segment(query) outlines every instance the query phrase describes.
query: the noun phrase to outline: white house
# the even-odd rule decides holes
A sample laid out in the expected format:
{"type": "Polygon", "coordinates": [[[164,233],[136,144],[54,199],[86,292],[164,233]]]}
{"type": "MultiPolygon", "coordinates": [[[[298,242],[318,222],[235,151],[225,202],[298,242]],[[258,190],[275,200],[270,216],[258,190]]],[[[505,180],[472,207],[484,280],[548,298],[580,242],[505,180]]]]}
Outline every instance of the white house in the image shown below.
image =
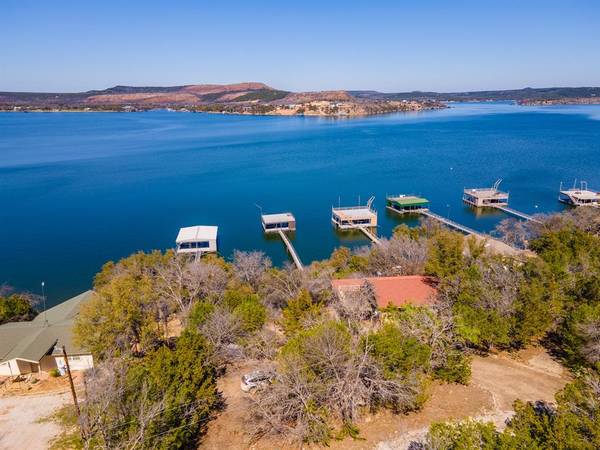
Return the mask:
{"type": "Polygon", "coordinates": [[[176,253],[196,253],[217,252],[217,242],[218,226],[193,226],[181,228],[176,239],[176,253]]]}
{"type": "Polygon", "coordinates": [[[83,370],[93,367],[94,363],[93,358],[90,352],[75,345],[72,339],[72,330],[74,321],[79,312],[80,305],[91,299],[94,295],[93,291],[87,291],[39,314],[32,321],[7,323],[0,326],[0,376],[15,376],[29,373],[46,372],[52,369],[58,369],[63,374],[65,370],[65,364],[61,346],[65,346],[71,370],[83,370]]]}

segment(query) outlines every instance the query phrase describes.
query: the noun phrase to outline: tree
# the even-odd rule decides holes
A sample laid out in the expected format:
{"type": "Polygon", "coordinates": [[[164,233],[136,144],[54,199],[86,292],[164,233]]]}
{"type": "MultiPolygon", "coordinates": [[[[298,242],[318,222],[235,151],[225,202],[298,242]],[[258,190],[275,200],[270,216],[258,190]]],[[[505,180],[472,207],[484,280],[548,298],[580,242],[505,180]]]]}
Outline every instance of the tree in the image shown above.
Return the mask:
{"type": "Polygon", "coordinates": [[[203,431],[212,412],[218,405],[214,368],[208,364],[208,347],[202,336],[186,330],[177,341],[173,349],[163,346],[149,353],[143,358],[124,357],[108,360],[86,373],[86,399],[82,406],[82,417],[87,447],[94,448],[127,449],[138,448],[175,449],[188,448],[196,444],[203,431]]]}
{"type": "Polygon", "coordinates": [[[424,239],[420,238],[412,238],[399,234],[390,239],[384,239],[380,240],[380,245],[373,247],[368,259],[368,268],[369,272],[380,276],[399,275],[412,275],[423,274],[428,253],[427,245],[424,239]]]}
{"type": "Polygon", "coordinates": [[[244,252],[235,250],[233,256],[233,262],[234,272],[241,281],[250,285],[256,290],[258,289],[260,281],[265,272],[272,267],[271,260],[262,252],[255,251],[249,252],[244,252]]]}
{"type": "Polygon", "coordinates": [[[35,302],[35,299],[32,295],[20,293],[14,293],[12,289],[5,287],[1,290],[4,295],[0,294],[0,325],[7,322],[32,320],[35,316],[37,312],[34,306],[35,302]]]}
{"type": "Polygon", "coordinates": [[[372,410],[381,407],[387,407],[399,412],[417,408],[419,401],[420,386],[416,375],[386,377],[383,369],[372,356],[369,342],[354,334],[341,322],[327,321],[298,333],[282,347],[278,361],[276,380],[269,388],[259,391],[253,399],[255,406],[252,410],[257,425],[256,434],[270,433],[283,434],[301,441],[326,443],[333,435],[336,423],[342,423],[340,433],[356,436],[359,432],[354,423],[363,409],[372,410]]]}
{"type": "Polygon", "coordinates": [[[323,313],[323,306],[320,302],[315,302],[308,291],[303,288],[296,297],[288,301],[286,306],[282,311],[282,315],[281,324],[286,334],[291,336],[305,328],[320,317],[323,313]]]}
{"type": "Polygon", "coordinates": [[[427,262],[425,266],[425,273],[436,276],[440,278],[446,278],[456,274],[462,270],[464,266],[463,256],[464,244],[464,238],[460,234],[446,230],[439,229],[428,242],[429,247],[427,262]]]}

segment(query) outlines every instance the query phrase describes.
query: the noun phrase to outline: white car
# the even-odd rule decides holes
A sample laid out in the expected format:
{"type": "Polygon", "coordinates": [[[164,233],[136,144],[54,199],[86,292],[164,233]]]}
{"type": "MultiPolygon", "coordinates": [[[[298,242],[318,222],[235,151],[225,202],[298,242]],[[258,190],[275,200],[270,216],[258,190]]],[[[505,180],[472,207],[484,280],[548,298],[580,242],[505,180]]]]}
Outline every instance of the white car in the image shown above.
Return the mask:
{"type": "Polygon", "coordinates": [[[271,383],[273,377],[273,373],[257,370],[244,375],[241,378],[241,391],[248,392],[255,388],[265,386],[271,383]]]}

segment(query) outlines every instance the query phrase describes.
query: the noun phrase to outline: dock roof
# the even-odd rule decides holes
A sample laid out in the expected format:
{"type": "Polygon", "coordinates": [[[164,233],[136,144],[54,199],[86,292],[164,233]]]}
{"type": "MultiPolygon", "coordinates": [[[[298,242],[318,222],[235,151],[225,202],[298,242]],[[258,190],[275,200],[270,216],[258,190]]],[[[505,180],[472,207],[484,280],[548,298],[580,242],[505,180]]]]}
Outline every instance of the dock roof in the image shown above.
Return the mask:
{"type": "Polygon", "coordinates": [[[261,216],[263,223],[267,224],[287,222],[295,221],[295,217],[289,211],[284,213],[270,214],[264,214],[261,216]]]}
{"type": "Polygon", "coordinates": [[[491,188],[465,188],[463,192],[471,195],[475,197],[491,198],[496,197],[508,197],[508,193],[491,188]]]}
{"type": "Polygon", "coordinates": [[[206,240],[213,240],[217,239],[218,226],[192,226],[190,227],[185,227],[180,229],[178,235],[176,239],[176,243],[191,242],[206,240]]]}
{"type": "Polygon", "coordinates": [[[565,190],[561,191],[561,192],[574,197],[581,199],[591,200],[595,200],[600,199],[600,193],[588,190],[570,189],[569,190],[565,190]]]}
{"type": "Polygon", "coordinates": [[[400,196],[391,196],[387,197],[387,200],[396,204],[400,206],[406,206],[417,205],[428,204],[429,200],[422,197],[403,195],[400,196]]]}
{"type": "Polygon", "coordinates": [[[333,212],[340,217],[351,219],[370,218],[376,215],[376,212],[369,208],[370,207],[343,207],[333,208],[333,212]]]}

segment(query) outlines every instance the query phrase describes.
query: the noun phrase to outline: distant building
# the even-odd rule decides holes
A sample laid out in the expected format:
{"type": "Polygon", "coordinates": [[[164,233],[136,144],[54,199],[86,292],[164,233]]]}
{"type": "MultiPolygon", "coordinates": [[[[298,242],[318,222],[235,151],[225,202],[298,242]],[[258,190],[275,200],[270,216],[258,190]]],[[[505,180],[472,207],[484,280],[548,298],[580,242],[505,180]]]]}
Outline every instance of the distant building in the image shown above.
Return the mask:
{"type": "Polygon", "coordinates": [[[193,226],[181,228],[176,239],[176,251],[178,254],[183,253],[192,253],[199,254],[209,252],[217,252],[217,242],[218,226],[193,226]]]}
{"type": "Polygon", "coordinates": [[[435,301],[437,291],[435,278],[422,276],[392,276],[388,277],[369,277],[346,279],[337,279],[332,281],[333,290],[342,297],[349,292],[359,290],[366,282],[373,287],[378,307],[383,308],[391,305],[398,307],[408,305],[427,306],[432,305],[435,301]]]}
{"type": "Polygon", "coordinates": [[[81,305],[91,299],[94,295],[93,291],[87,291],[39,314],[32,321],[7,323],[0,326],[0,376],[13,376],[31,373],[44,372],[54,369],[64,372],[66,366],[62,353],[63,344],[68,355],[69,365],[72,370],[83,370],[94,367],[93,357],[90,352],[75,345],[72,339],[72,329],[81,305]]]}

